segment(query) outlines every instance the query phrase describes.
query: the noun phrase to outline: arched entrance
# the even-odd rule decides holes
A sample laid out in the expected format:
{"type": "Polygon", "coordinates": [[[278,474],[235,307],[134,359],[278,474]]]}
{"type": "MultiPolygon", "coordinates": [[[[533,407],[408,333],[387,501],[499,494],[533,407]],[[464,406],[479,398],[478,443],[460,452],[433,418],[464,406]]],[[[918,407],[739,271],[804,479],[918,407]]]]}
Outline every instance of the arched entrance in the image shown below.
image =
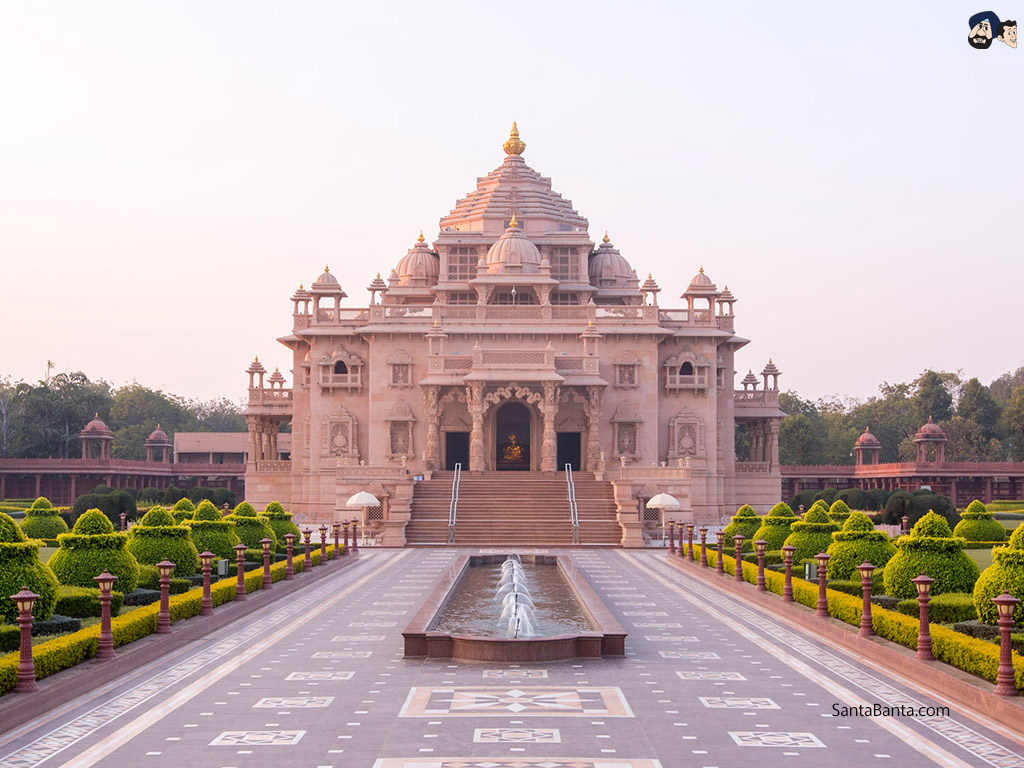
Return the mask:
{"type": "Polygon", "coordinates": [[[512,401],[502,405],[496,414],[496,445],[495,469],[505,471],[530,471],[531,427],[531,413],[525,405],[512,401]]]}

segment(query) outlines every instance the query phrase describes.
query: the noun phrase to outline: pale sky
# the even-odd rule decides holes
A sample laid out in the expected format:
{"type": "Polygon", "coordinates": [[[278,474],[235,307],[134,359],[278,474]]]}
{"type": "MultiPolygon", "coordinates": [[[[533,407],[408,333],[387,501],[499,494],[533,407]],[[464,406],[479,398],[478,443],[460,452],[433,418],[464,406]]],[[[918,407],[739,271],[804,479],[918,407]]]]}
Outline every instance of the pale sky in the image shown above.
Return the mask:
{"type": "MultiPolygon", "coordinates": [[[[964,3],[402,2],[76,2],[0,2],[0,373],[35,381],[44,375],[46,361],[119,384],[132,380],[189,397],[242,396],[252,355],[289,373],[289,352],[273,340],[290,331],[291,292],[330,265],[355,305],[367,303],[366,286],[378,270],[385,276],[423,230],[433,240],[439,218],[504,158],[501,145],[515,119],[528,146],[524,157],[588,218],[595,241],[605,230],[642,277],[652,271],[670,307],[699,266],[737,296],[737,333],[753,341],[738,357],[739,376],[773,358],[784,373],[780,384],[805,396],[873,394],[879,382],[909,380],[926,367],[963,371],[987,381],[1024,363],[1019,338],[1024,329],[1021,167],[1023,53],[996,41],[984,52],[967,46],[967,18],[984,7],[964,3]]],[[[1022,0],[998,0],[991,8],[1002,18],[1024,16],[1022,0]]]]}

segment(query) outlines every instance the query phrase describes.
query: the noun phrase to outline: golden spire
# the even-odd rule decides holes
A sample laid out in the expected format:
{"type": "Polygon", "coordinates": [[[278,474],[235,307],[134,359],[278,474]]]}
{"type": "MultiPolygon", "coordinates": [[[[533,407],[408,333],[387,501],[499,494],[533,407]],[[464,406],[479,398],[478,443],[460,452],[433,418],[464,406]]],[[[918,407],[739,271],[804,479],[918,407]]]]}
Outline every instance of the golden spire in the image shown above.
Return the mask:
{"type": "Polygon", "coordinates": [[[607,230],[606,229],[603,239],[603,243],[607,244],[611,242],[610,241],[609,235],[607,230]]]}
{"type": "Polygon", "coordinates": [[[304,290],[304,285],[300,283],[299,291],[300,289],[300,291],[304,290]]]}
{"type": "Polygon", "coordinates": [[[648,279],[649,280],[653,279],[652,277],[652,273],[649,272],[648,279]]]}
{"type": "Polygon", "coordinates": [[[421,229],[418,237],[417,240],[418,243],[423,243],[425,240],[422,229],[421,229]]]}
{"type": "Polygon", "coordinates": [[[514,212],[509,222],[509,228],[514,228],[518,227],[518,223],[516,219],[514,212]]]}
{"type": "Polygon", "coordinates": [[[516,122],[513,122],[509,138],[503,145],[503,147],[507,155],[520,155],[526,150],[526,144],[520,140],[516,122]]]}
{"type": "Polygon", "coordinates": [[[329,272],[329,266],[325,264],[324,272],[327,273],[329,272]]]}
{"type": "Polygon", "coordinates": [[[699,271],[700,274],[703,274],[704,272],[703,266],[700,266],[699,271]]]}
{"type": "Polygon", "coordinates": [[[376,279],[381,279],[381,276],[379,272],[376,275],[376,279]]]}

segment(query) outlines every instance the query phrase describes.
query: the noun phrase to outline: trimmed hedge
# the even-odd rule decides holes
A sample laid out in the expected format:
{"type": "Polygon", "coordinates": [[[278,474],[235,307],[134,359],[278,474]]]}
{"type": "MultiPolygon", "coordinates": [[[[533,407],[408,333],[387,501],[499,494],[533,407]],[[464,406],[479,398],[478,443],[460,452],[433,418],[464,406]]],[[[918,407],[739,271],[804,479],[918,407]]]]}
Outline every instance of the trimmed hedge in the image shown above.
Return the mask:
{"type": "Polygon", "coordinates": [[[780,550],[791,531],[791,526],[797,519],[790,506],[782,501],[773,506],[767,515],[761,519],[761,524],[753,534],[753,540],[763,539],[767,542],[766,551],[780,550]]]}
{"type": "Polygon", "coordinates": [[[199,553],[190,536],[189,527],[175,524],[175,518],[161,506],[155,506],[131,529],[127,549],[143,565],[155,565],[166,559],[175,563],[173,575],[180,578],[189,576],[197,572],[200,566],[199,553]]]}
{"type": "Polygon", "coordinates": [[[17,608],[11,597],[24,586],[40,596],[33,606],[33,616],[41,620],[50,617],[54,610],[58,585],[56,577],[50,568],[39,560],[39,540],[29,540],[15,521],[5,513],[0,513],[0,622],[15,623],[18,613],[17,608]]]}
{"type": "Polygon", "coordinates": [[[117,577],[115,584],[119,591],[130,592],[136,588],[139,572],[139,565],[134,556],[126,550],[129,534],[114,532],[112,524],[102,512],[94,509],[88,511],[79,518],[71,533],[58,536],[59,548],[51,557],[48,564],[61,584],[89,587],[96,586],[95,577],[106,570],[117,577]]]}
{"type": "Polygon", "coordinates": [[[831,504],[828,512],[830,519],[842,526],[851,515],[851,510],[845,501],[838,499],[831,504]]]}
{"type": "MultiPolygon", "coordinates": [[[[98,588],[91,588],[63,585],[58,587],[55,613],[65,616],[80,618],[99,617],[101,610],[98,588]]],[[[113,591],[111,595],[111,613],[114,617],[119,613],[124,601],[124,595],[120,592],[113,591]]]]}
{"type": "Polygon", "coordinates": [[[55,539],[58,535],[69,531],[67,524],[60,516],[59,512],[46,497],[40,497],[34,501],[25,514],[25,518],[21,524],[22,531],[30,538],[39,539],[55,539]]]}
{"type": "Polygon", "coordinates": [[[954,537],[946,520],[935,513],[929,513],[919,520],[908,535],[899,537],[896,542],[897,552],[885,567],[884,575],[885,593],[902,598],[916,597],[917,591],[911,580],[924,573],[934,579],[930,594],[935,595],[951,592],[972,592],[979,575],[978,565],[963,551],[965,540],[954,537]]]}
{"type": "Polygon", "coordinates": [[[973,500],[961,515],[961,520],[953,530],[953,535],[971,541],[988,542],[986,541],[1004,542],[1007,538],[1007,531],[987,510],[984,504],[977,500],[973,500]]]}
{"type": "Polygon", "coordinates": [[[235,532],[235,523],[230,520],[221,518],[221,514],[210,501],[202,501],[197,508],[192,520],[187,520],[184,524],[189,528],[192,540],[199,552],[207,550],[214,553],[218,559],[227,559],[233,562],[237,555],[233,548],[241,541],[235,532]]]}
{"type": "Polygon", "coordinates": [[[290,533],[296,536],[296,541],[301,541],[302,537],[300,529],[292,520],[293,514],[286,511],[278,501],[272,501],[266,507],[262,516],[266,518],[276,537],[278,551],[286,551],[286,544],[285,535],[290,533]]]}
{"type": "Polygon", "coordinates": [[[791,532],[783,544],[796,547],[793,557],[794,564],[806,558],[811,558],[826,550],[831,542],[832,533],[839,530],[839,525],[832,521],[829,517],[823,502],[815,502],[811,509],[806,512],[802,521],[796,521],[790,527],[791,532]]]}
{"type": "MultiPolygon", "coordinates": [[[[99,624],[35,645],[33,649],[37,679],[43,679],[95,656],[98,644],[99,628],[99,624]]],[[[113,619],[111,625],[115,646],[122,646],[147,636],[155,632],[159,605],[154,604],[144,606],[113,619]]],[[[172,623],[199,615],[203,589],[197,588],[170,598],[169,605],[172,623]]],[[[0,694],[11,691],[16,683],[19,654],[15,652],[0,658],[0,694]]],[[[211,586],[211,596],[215,607],[234,600],[236,578],[222,579],[211,586]]],[[[246,572],[244,583],[247,594],[262,588],[262,567],[246,572]]],[[[282,562],[271,566],[271,580],[276,583],[284,578],[286,564],[282,562]]],[[[296,574],[304,569],[304,558],[295,558],[293,566],[296,574]]],[[[321,553],[317,550],[311,554],[312,565],[319,565],[321,553]]],[[[328,546],[328,559],[334,559],[333,547],[328,546]]]]}
{"type": "Polygon", "coordinates": [[[235,523],[235,532],[241,542],[250,550],[258,551],[262,558],[262,545],[258,542],[267,537],[272,540],[271,550],[277,548],[277,540],[273,529],[266,518],[258,515],[252,505],[244,501],[235,508],[232,514],[224,519],[235,523]]]}
{"type": "Polygon", "coordinates": [[[866,515],[860,512],[852,512],[847,518],[842,529],[832,535],[832,542],[826,550],[830,557],[827,567],[828,578],[839,580],[856,579],[858,575],[857,567],[866,560],[881,570],[896,553],[896,548],[885,533],[874,530],[874,526],[866,515]]]}
{"type": "Polygon", "coordinates": [[[979,619],[987,624],[995,624],[997,620],[997,610],[991,600],[1005,590],[1022,601],[1016,606],[1014,618],[1018,625],[1024,622],[1024,522],[1011,535],[1007,545],[997,547],[992,550],[993,562],[981,575],[974,586],[974,600],[979,619]]]}
{"type": "Polygon", "coordinates": [[[196,507],[188,497],[184,497],[175,503],[171,510],[171,514],[174,518],[175,524],[180,524],[185,520],[193,518],[196,507]]]}
{"type": "Polygon", "coordinates": [[[753,545],[754,535],[761,526],[761,519],[750,505],[743,505],[737,511],[728,524],[724,527],[723,532],[729,544],[732,545],[732,538],[739,533],[744,536],[740,551],[753,551],[753,545]]]}
{"type": "MultiPolygon", "coordinates": [[[[950,624],[975,620],[977,616],[972,595],[968,593],[946,593],[933,597],[929,602],[929,619],[931,623],[950,624]]],[[[898,612],[908,616],[919,617],[919,604],[916,598],[900,600],[896,608],[898,612]]]]}

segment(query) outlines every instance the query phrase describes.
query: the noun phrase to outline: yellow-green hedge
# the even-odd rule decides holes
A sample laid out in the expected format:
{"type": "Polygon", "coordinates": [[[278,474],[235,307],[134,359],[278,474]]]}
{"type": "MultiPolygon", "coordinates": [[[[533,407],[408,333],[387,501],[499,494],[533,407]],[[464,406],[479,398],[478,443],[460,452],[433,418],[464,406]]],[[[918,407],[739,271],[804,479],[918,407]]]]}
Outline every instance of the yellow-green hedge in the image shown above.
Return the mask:
{"type": "MultiPolygon", "coordinates": [[[[932,652],[937,659],[959,669],[994,683],[999,663],[999,646],[988,641],[968,636],[943,625],[931,624],[932,652]]],[[[916,649],[919,621],[916,617],[912,617],[872,605],[872,624],[877,635],[908,648],[916,649]]],[[[863,599],[827,588],[826,592],[830,616],[854,626],[859,626],[863,599]]],[[[792,583],[794,601],[813,608],[817,605],[818,585],[793,576],[792,583]]],[[[785,578],[783,573],[765,570],[766,590],[782,595],[785,578]]],[[[1016,688],[1024,691],[1024,656],[1012,651],[1011,657],[1015,673],[1016,688]]],[[[757,577],[757,565],[742,562],[743,580],[755,584],[757,577]]],[[[735,572],[735,559],[723,554],[723,568],[731,578],[735,572]]],[[[710,568],[715,568],[716,552],[708,546],[707,557],[710,568]]],[[[700,545],[695,543],[695,556],[699,562],[700,545]]]]}
{"type": "MultiPolygon", "coordinates": [[[[96,624],[82,630],[34,645],[33,652],[37,679],[42,679],[95,656],[97,650],[100,627],[96,624]]],[[[110,621],[115,646],[122,646],[147,636],[155,632],[159,606],[158,602],[135,609],[110,621]]],[[[197,616],[201,608],[202,588],[198,587],[182,594],[169,597],[169,607],[172,623],[197,616]]],[[[15,687],[19,654],[15,652],[0,658],[0,695],[10,691],[15,687]]],[[[215,607],[235,599],[236,577],[230,577],[211,584],[211,597],[215,607]]],[[[244,578],[246,594],[262,588],[263,568],[260,566],[246,572],[244,578]]],[[[271,581],[276,582],[284,579],[286,562],[282,561],[271,565],[271,581]]],[[[294,556],[293,561],[294,572],[298,573],[304,570],[304,556],[294,556]]],[[[310,553],[312,564],[316,567],[320,562],[320,547],[310,553]]],[[[327,547],[328,560],[335,559],[333,544],[327,547]]]]}

